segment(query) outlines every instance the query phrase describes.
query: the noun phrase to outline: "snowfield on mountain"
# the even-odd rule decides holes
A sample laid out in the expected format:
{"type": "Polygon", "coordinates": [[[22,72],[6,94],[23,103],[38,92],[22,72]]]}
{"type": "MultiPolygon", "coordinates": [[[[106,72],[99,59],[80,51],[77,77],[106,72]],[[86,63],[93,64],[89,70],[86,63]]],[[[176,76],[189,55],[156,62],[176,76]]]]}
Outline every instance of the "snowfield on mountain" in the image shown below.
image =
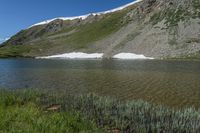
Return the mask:
{"type": "Polygon", "coordinates": [[[130,53],[158,59],[173,58],[183,58],[200,59],[200,0],[139,0],[138,1],[134,1],[118,8],[103,12],[97,13],[93,13],[76,17],[60,17],[45,21],[35,24],[28,28],[21,31],[2,44],[0,48],[0,57],[39,57],[57,55],[61,53],[70,53],[74,52],[89,53],[104,53],[103,58],[111,58],[115,55],[121,53],[130,53]]]}

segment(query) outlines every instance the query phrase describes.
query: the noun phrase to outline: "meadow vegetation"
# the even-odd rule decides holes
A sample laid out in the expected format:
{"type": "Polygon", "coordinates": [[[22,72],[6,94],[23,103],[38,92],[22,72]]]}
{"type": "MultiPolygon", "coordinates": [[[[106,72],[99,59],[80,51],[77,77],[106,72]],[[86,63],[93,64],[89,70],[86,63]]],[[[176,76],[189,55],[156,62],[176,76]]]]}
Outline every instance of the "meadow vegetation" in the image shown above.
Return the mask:
{"type": "Polygon", "coordinates": [[[123,101],[123,102],[113,98],[104,97],[100,97],[93,94],[73,95],[57,93],[43,92],[27,90],[21,90],[19,91],[1,91],[0,100],[0,132],[38,132],[36,131],[53,132],[98,132],[119,131],[123,133],[145,132],[172,132],[170,133],[184,132],[197,133],[200,128],[200,110],[192,108],[182,109],[174,109],[156,105],[139,100],[140,101],[123,101]],[[59,110],[52,112],[46,110],[53,105],[60,105],[59,110]]]}
{"type": "MultiPolygon", "coordinates": [[[[86,23],[86,24],[68,28],[64,28],[58,32],[56,32],[53,34],[45,33],[41,33],[38,35],[37,33],[37,38],[35,38],[36,41],[31,42],[29,41],[33,38],[30,34],[29,30],[24,30],[17,34],[17,36],[22,42],[26,42],[27,43],[22,43],[15,45],[5,43],[4,46],[0,46],[0,57],[17,57],[38,56],[41,54],[57,53],[57,51],[61,52],[66,49],[74,51],[74,50],[78,50],[87,48],[93,44],[95,42],[107,37],[113,33],[117,31],[123,26],[127,24],[124,20],[123,18],[128,11],[128,9],[120,11],[114,13],[106,14],[99,20],[97,20],[91,23],[86,23]],[[63,33],[68,33],[71,32],[73,33],[69,34],[63,35],[63,33]]],[[[40,27],[33,27],[33,30],[38,28],[40,27]]],[[[16,36],[14,36],[13,39],[16,39],[16,36]]]]}
{"type": "Polygon", "coordinates": [[[24,54],[23,53],[28,51],[30,50],[26,47],[21,46],[17,45],[15,46],[10,46],[0,47],[0,56],[1,58],[10,57],[26,57],[22,55],[24,54]]]}
{"type": "Polygon", "coordinates": [[[15,92],[17,93],[1,91],[0,104],[0,133],[54,133],[58,132],[65,133],[99,133],[103,132],[102,130],[98,129],[96,125],[92,122],[83,118],[79,113],[75,112],[69,112],[59,111],[53,112],[49,111],[49,112],[40,106],[39,102],[42,95],[38,93],[29,91],[23,92],[15,92]]]}

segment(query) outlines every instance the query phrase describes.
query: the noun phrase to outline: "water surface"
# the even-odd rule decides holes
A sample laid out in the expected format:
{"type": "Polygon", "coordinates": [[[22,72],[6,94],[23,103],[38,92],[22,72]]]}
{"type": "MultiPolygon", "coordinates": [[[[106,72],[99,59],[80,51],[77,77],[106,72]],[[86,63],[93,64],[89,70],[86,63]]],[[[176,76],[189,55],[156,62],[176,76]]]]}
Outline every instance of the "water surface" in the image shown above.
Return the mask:
{"type": "Polygon", "coordinates": [[[167,61],[145,60],[139,60],[135,61],[127,60],[46,60],[24,59],[0,59],[0,88],[8,88],[12,89],[23,88],[35,88],[55,90],[60,91],[64,91],[67,93],[84,93],[93,92],[100,95],[113,96],[124,100],[137,99],[141,99],[160,104],[163,104],[171,106],[191,106],[200,107],[200,62],[190,61],[167,61]]]}

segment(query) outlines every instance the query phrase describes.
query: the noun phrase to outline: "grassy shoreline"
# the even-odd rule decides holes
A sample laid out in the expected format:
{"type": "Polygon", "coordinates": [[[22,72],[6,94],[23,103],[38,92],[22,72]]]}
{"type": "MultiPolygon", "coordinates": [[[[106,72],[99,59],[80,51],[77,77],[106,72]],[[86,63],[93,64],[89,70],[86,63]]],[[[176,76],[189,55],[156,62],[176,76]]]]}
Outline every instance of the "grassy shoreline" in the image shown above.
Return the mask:
{"type": "Polygon", "coordinates": [[[100,129],[99,129],[95,123],[91,121],[85,119],[80,113],[73,111],[63,112],[65,111],[50,111],[52,110],[47,111],[41,103],[40,101],[42,97],[42,93],[40,93],[32,91],[15,91],[17,92],[9,91],[0,91],[0,133],[38,133],[42,132],[47,133],[54,133],[58,132],[65,133],[76,133],[80,132],[87,133],[100,133],[104,131],[100,129]]]}
{"type": "Polygon", "coordinates": [[[62,94],[27,90],[10,91],[4,90],[0,90],[0,116],[1,120],[0,125],[0,132],[7,131],[7,132],[18,131],[27,132],[19,127],[22,126],[26,126],[31,132],[43,130],[50,132],[56,131],[63,132],[106,132],[113,129],[120,131],[123,133],[142,132],[189,132],[194,133],[199,131],[200,127],[200,110],[196,110],[191,108],[176,110],[165,107],[159,106],[154,105],[147,102],[141,101],[132,101],[122,102],[118,100],[107,97],[100,97],[93,94],[75,96],[75,95],[62,94]],[[60,109],[53,112],[48,112],[47,108],[53,105],[60,105],[60,109]],[[23,122],[27,122],[28,119],[28,125],[23,122]]]}

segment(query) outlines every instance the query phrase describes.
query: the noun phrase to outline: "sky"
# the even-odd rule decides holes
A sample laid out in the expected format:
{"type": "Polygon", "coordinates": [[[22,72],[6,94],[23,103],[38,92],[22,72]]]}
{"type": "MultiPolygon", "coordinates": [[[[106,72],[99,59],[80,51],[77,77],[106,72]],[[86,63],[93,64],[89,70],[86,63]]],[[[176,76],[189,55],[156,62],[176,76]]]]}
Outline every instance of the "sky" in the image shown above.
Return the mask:
{"type": "Polygon", "coordinates": [[[10,37],[18,32],[23,29],[25,29],[30,26],[36,23],[46,20],[58,17],[66,17],[75,16],[86,15],[84,14],[99,12],[109,10],[126,4],[135,1],[133,0],[0,0],[0,41],[6,38],[10,37]]]}

